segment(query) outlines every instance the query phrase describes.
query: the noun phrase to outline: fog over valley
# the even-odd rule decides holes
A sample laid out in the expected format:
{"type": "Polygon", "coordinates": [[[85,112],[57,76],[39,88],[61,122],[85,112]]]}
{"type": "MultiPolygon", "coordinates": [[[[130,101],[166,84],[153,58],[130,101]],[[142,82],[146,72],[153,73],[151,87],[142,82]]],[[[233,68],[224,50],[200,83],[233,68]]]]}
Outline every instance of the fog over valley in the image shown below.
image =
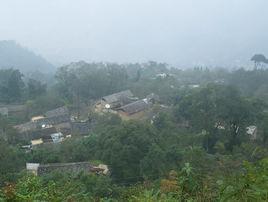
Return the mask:
{"type": "Polygon", "coordinates": [[[117,62],[121,63],[154,61],[165,62],[181,68],[192,67],[198,65],[207,66],[238,67],[242,66],[251,67],[250,59],[254,53],[268,54],[267,23],[267,12],[268,2],[264,0],[218,0],[204,0],[200,1],[194,0],[124,0],[97,0],[78,0],[74,1],[68,0],[54,0],[42,1],[30,0],[24,1],[16,0],[2,1],[0,9],[0,40],[13,40],[40,55],[56,66],[62,65],[75,61],[84,60],[89,62],[98,61],[117,62]]]}
{"type": "Polygon", "coordinates": [[[196,202],[268,201],[268,34],[268,0],[45,0],[0,0],[0,202],[56,201],[91,202],[196,202]]]}

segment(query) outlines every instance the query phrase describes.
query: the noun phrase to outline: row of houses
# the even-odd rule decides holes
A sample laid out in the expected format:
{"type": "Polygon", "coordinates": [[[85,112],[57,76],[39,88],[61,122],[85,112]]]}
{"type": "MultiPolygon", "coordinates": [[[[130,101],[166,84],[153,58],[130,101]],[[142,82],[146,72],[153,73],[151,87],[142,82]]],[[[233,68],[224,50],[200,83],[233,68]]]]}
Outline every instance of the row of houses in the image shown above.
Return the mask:
{"type": "MultiPolygon", "coordinates": [[[[48,111],[42,115],[34,117],[29,122],[22,124],[14,126],[20,134],[25,140],[31,140],[31,145],[27,145],[21,146],[27,151],[31,151],[32,148],[38,145],[49,143],[59,143],[72,135],[84,135],[89,133],[92,126],[90,122],[86,120],[84,121],[76,121],[70,117],[70,113],[67,107],[61,107],[48,111]]],[[[65,172],[74,174],[78,174],[82,172],[88,173],[92,173],[100,175],[109,175],[109,170],[107,165],[103,164],[96,165],[89,162],[73,162],[71,163],[54,163],[50,164],[30,163],[26,163],[26,170],[31,173],[38,176],[48,174],[52,172],[65,172]]]]}
{"type": "Polygon", "coordinates": [[[72,135],[84,135],[89,133],[92,126],[89,121],[77,121],[71,120],[70,113],[67,107],[63,106],[65,107],[60,107],[53,110],[48,111],[41,116],[32,117],[31,121],[26,123],[14,126],[14,127],[20,134],[20,138],[27,141],[31,141],[32,146],[34,146],[45,143],[57,143],[61,142],[64,138],[69,137],[72,135]]]}

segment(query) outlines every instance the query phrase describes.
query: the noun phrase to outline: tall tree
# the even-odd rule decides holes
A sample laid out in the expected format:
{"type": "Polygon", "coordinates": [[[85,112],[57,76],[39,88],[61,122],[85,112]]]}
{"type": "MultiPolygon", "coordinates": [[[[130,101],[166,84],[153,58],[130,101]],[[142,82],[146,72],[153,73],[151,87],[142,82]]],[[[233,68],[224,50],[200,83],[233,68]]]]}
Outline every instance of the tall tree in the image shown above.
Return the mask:
{"type": "Polygon", "coordinates": [[[263,110],[263,103],[258,101],[253,101],[243,98],[237,90],[232,87],[228,86],[208,85],[208,86],[197,91],[192,92],[180,100],[176,110],[175,111],[175,115],[179,118],[181,117],[187,120],[189,120],[192,127],[196,132],[204,131],[205,138],[204,141],[204,146],[207,151],[211,152],[218,138],[219,127],[224,127],[227,138],[226,146],[228,150],[232,150],[234,146],[240,144],[240,139],[245,133],[245,127],[256,122],[256,120],[261,118],[260,116],[263,110]]]}
{"type": "Polygon", "coordinates": [[[29,98],[36,98],[38,96],[42,95],[46,93],[46,86],[47,88],[46,84],[43,84],[39,81],[33,79],[29,79],[28,83],[27,84],[28,90],[28,94],[29,98]]]}
{"type": "Polygon", "coordinates": [[[268,59],[262,54],[255,54],[251,59],[252,62],[253,60],[255,64],[255,68],[257,68],[261,63],[268,64],[268,59]]]}
{"type": "Polygon", "coordinates": [[[23,75],[19,70],[10,69],[6,69],[4,70],[0,70],[0,90],[1,100],[8,103],[21,101],[22,95],[23,90],[25,85],[22,79],[23,75]]]}

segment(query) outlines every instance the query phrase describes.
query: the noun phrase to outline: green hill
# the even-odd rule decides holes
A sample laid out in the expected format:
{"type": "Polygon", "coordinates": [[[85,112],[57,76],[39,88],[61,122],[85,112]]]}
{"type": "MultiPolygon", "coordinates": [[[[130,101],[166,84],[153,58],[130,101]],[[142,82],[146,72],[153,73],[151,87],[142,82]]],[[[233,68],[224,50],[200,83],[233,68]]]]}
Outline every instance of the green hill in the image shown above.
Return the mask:
{"type": "Polygon", "coordinates": [[[0,41],[0,69],[9,68],[13,68],[18,69],[22,72],[29,72],[33,71],[48,72],[52,71],[56,68],[41,56],[36,54],[28,49],[23,47],[14,41],[0,41]]]}

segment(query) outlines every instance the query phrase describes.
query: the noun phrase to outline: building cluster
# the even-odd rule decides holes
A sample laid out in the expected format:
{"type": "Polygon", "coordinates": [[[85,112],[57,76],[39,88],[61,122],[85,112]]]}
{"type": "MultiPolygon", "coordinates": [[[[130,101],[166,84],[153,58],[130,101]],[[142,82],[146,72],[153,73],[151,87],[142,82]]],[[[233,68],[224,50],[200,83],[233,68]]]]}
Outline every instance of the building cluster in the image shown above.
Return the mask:
{"type": "Polygon", "coordinates": [[[95,106],[95,111],[98,112],[109,112],[116,113],[124,119],[128,119],[138,117],[142,115],[146,110],[152,107],[154,103],[159,101],[159,97],[153,93],[149,95],[145,98],[143,99],[139,99],[133,95],[131,91],[130,90],[126,90],[114,94],[102,97],[101,100],[98,101],[95,106]]]}
{"type": "MultiPolygon", "coordinates": [[[[31,152],[36,147],[49,144],[50,145],[57,144],[74,135],[88,135],[94,126],[94,120],[77,121],[71,114],[69,110],[66,106],[64,106],[46,112],[40,115],[32,117],[31,120],[25,123],[13,126],[19,134],[19,139],[30,142],[32,144],[21,146],[27,152],[31,152]]],[[[158,102],[159,98],[155,94],[151,94],[142,99],[135,97],[129,89],[125,91],[119,92],[111,95],[105,96],[98,101],[95,105],[95,110],[98,112],[103,113],[107,112],[116,113],[123,118],[132,118],[144,115],[144,112],[152,107],[155,102],[158,102]]],[[[35,163],[26,163],[26,169],[36,175],[41,175],[56,171],[59,172],[66,172],[75,173],[84,172],[108,175],[109,171],[107,165],[101,164],[96,166],[88,162],[76,162],[72,163],[43,164],[35,163]]],[[[1,115],[8,116],[10,111],[8,108],[1,107],[0,110],[1,115]]]]}
{"type": "Polygon", "coordinates": [[[91,128],[91,125],[89,121],[76,121],[71,118],[68,108],[64,106],[65,107],[60,107],[53,110],[48,111],[43,115],[32,117],[31,121],[13,127],[20,133],[20,138],[27,141],[31,141],[31,147],[42,144],[47,143],[58,143],[62,141],[66,138],[72,135],[84,135],[88,134],[91,128]]]}

